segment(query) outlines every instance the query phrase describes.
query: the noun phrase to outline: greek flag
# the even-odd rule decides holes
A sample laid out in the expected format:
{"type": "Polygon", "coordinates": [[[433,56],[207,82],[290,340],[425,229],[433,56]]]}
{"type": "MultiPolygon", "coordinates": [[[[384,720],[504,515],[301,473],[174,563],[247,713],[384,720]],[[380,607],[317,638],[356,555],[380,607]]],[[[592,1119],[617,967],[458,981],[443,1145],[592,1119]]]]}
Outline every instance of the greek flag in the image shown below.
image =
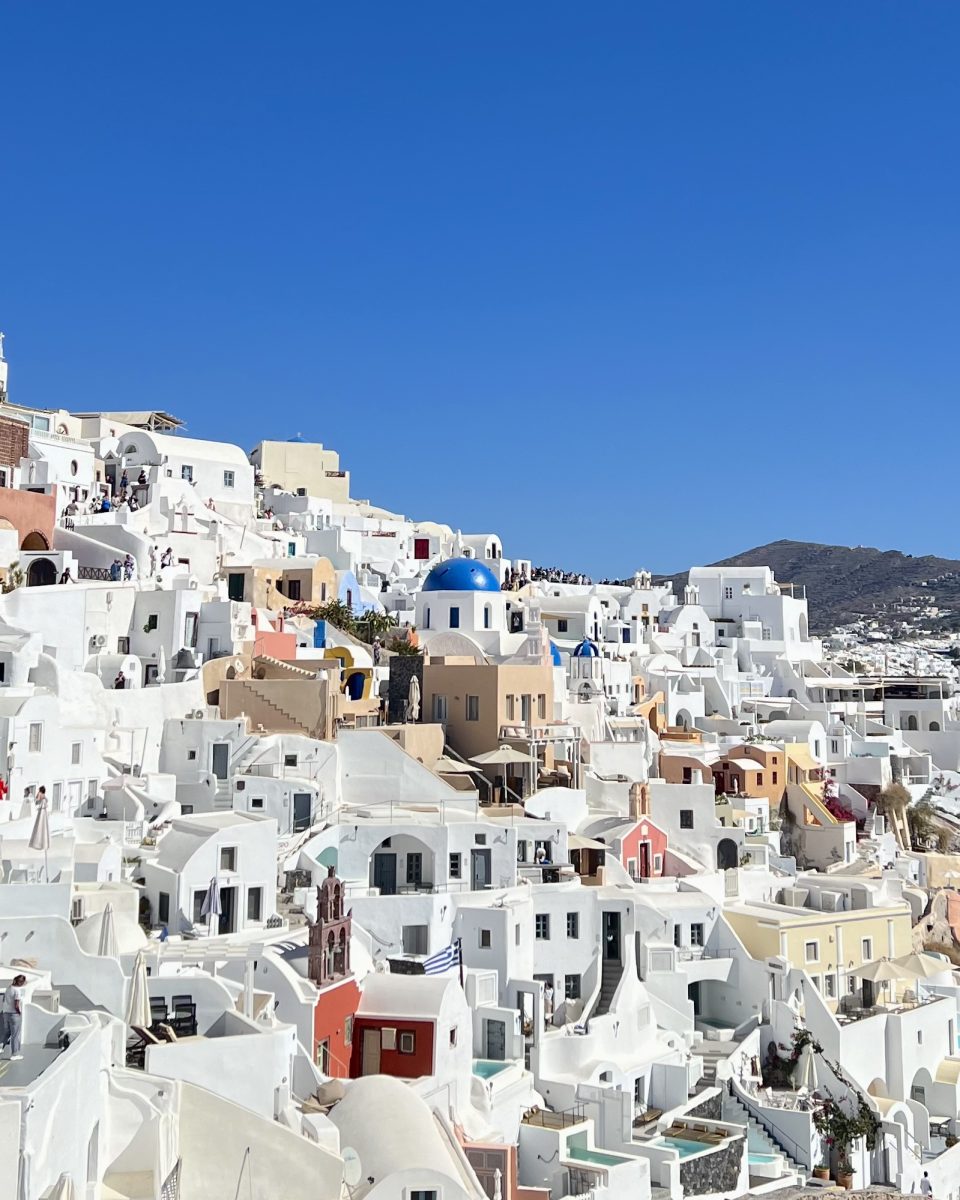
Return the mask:
{"type": "Polygon", "coordinates": [[[431,956],[424,961],[424,975],[431,975],[441,974],[452,967],[461,965],[461,953],[460,942],[458,938],[453,944],[431,956]]]}

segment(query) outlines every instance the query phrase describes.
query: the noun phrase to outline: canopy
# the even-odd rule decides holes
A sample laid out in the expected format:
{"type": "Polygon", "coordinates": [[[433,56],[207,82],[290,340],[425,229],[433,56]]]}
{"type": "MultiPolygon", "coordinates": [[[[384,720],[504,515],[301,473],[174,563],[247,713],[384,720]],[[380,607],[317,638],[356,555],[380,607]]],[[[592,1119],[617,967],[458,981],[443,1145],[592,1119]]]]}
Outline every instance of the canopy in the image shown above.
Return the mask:
{"type": "Polygon", "coordinates": [[[442,755],[438,760],[434,768],[435,772],[439,774],[474,774],[477,768],[442,755]]]}
{"type": "Polygon", "coordinates": [[[599,850],[608,850],[609,848],[605,843],[591,838],[580,835],[570,835],[568,838],[568,850],[594,849],[599,850]]]}
{"type": "Polygon", "coordinates": [[[906,970],[890,959],[882,959],[867,964],[850,972],[853,975],[872,982],[884,982],[915,977],[912,972],[906,970]]]}
{"type": "Polygon", "coordinates": [[[518,763],[523,764],[539,764],[539,759],[506,745],[501,745],[497,750],[483,753],[472,757],[470,761],[480,765],[506,765],[518,763]]]}
{"type": "Polygon", "coordinates": [[[913,978],[927,978],[953,970],[952,964],[944,961],[932,955],[915,952],[892,960],[913,978]]]}

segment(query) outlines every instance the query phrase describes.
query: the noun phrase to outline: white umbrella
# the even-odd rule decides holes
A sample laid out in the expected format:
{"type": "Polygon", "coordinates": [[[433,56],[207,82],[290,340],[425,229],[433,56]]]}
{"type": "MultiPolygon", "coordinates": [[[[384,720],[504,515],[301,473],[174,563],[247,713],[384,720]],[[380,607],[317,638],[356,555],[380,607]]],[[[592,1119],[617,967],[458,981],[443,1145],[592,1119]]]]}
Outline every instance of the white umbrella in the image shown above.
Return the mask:
{"type": "Polygon", "coordinates": [[[141,950],[137,954],[129,986],[126,1019],[128,1025],[132,1027],[148,1028],[151,1023],[151,1013],[149,997],[148,979],[144,954],[141,950]]]}
{"type": "Polygon", "coordinates": [[[48,854],[50,843],[50,832],[47,805],[45,800],[37,810],[33,827],[29,841],[29,846],[35,850],[42,851],[44,855],[44,881],[49,883],[48,854]]]}
{"type": "Polygon", "coordinates": [[[114,918],[114,911],[112,903],[108,902],[102,911],[98,950],[98,955],[102,957],[119,958],[119,947],[114,918]]]}
{"type": "Polygon", "coordinates": [[[435,772],[439,774],[474,774],[479,773],[477,768],[442,755],[437,761],[434,767],[435,772]]]}
{"type": "Polygon", "coordinates": [[[952,964],[929,954],[923,953],[912,953],[899,957],[893,961],[906,973],[919,979],[931,977],[952,970],[952,964]]]}
{"type": "Polygon", "coordinates": [[[472,757],[470,761],[480,765],[508,765],[516,763],[527,764],[539,763],[539,759],[506,745],[502,745],[496,750],[483,753],[472,757]]]}
{"type": "Polygon", "coordinates": [[[161,685],[165,682],[166,664],[165,648],[161,645],[159,649],[157,660],[157,664],[156,683],[161,685]]]}
{"type": "Polygon", "coordinates": [[[795,1089],[805,1088],[811,1091],[816,1090],[820,1083],[816,1057],[813,1046],[808,1043],[803,1046],[797,1062],[791,1074],[791,1081],[795,1089]]]}
{"type": "Polygon", "coordinates": [[[59,1178],[49,1195],[49,1200],[76,1200],[76,1192],[72,1177],[64,1172],[59,1178]]]}
{"type": "Polygon", "coordinates": [[[210,881],[201,909],[201,916],[208,916],[208,934],[212,937],[213,918],[220,915],[221,911],[220,889],[217,877],[215,875],[210,881]]]}
{"type": "Polygon", "coordinates": [[[418,676],[415,674],[411,676],[408,693],[408,707],[407,712],[408,720],[415,721],[419,719],[420,712],[421,692],[418,676]]]}

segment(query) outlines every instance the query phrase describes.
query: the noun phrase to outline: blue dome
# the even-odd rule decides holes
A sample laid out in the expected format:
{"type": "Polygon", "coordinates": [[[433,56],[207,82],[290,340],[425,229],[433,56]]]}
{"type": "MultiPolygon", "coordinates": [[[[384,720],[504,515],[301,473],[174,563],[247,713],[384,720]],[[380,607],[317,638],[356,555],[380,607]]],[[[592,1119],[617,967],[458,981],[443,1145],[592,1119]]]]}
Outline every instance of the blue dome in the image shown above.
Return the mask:
{"type": "Polygon", "coordinates": [[[549,644],[550,646],[551,657],[553,666],[557,667],[561,667],[563,664],[561,653],[559,649],[553,641],[551,640],[549,644]]]}
{"type": "Polygon", "coordinates": [[[500,584],[490,569],[483,564],[468,558],[455,558],[439,563],[430,571],[423,585],[422,591],[446,591],[457,592],[480,591],[500,592],[500,584]]]}
{"type": "Polygon", "coordinates": [[[573,652],[573,657],[598,657],[598,650],[594,643],[586,639],[577,645],[573,652]]]}

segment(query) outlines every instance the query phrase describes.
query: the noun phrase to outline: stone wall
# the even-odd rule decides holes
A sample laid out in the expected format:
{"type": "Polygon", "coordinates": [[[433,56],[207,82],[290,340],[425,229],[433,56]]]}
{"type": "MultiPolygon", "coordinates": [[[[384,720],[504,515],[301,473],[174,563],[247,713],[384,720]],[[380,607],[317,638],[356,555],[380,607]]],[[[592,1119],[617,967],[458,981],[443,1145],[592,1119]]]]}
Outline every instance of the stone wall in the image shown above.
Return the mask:
{"type": "Polygon", "coordinates": [[[389,685],[388,702],[389,706],[388,719],[389,723],[402,723],[404,720],[411,678],[416,675],[420,684],[421,696],[421,711],[419,720],[424,720],[423,703],[423,655],[392,655],[389,660],[389,685]]]}
{"type": "Polygon", "coordinates": [[[735,1192],[739,1186],[746,1138],[738,1137],[727,1146],[710,1153],[680,1161],[680,1176],[685,1196],[735,1192]]]}
{"type": "Polygon", "coordinates": [[[722,1121],[722,1092],[717,1088],[713,1094],[709,1096],[694,1108],[689,1109],[685,1115],[690,1118],[722,1121]]]}

